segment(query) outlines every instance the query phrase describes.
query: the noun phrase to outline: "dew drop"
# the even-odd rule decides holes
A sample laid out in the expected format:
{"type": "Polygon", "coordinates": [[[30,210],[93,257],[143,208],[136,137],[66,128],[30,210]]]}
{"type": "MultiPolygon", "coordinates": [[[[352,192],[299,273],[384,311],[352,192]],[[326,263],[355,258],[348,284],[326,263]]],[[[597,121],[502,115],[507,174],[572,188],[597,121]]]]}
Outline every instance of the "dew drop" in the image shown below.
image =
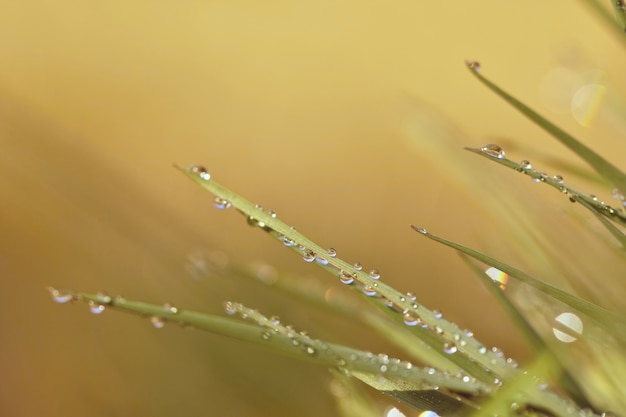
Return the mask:
{"type": "Polygon", "coordinates": [[[413,315],[409,313],[405,313],[407,314],[404,314],[403,319],[404,323],[408,326],[416,326],[418,323],[419,325],[420,320],[418,317],[413,315]]]}
{"type": "Polygon", "coordinates": [[[365,286],[364,286],[362,290],[365,295],[370,297],[375,296],[377,295],[377,291],[371,286],[367,285],[365,286]]]}
{"type": "Polygon", "coordinates": [[[562,176],[560,175],[555,175],[554,174],[553,179],[556,183],[560,185],[563,184],[564,180],[562,176]]]}
{"type": "Polygon", "coordinates": [[[446,342],[443,346],[443,352],[447,354],[453,354],[457,352],[457,347],[454,343],[446,342]]]}
{"type": "Polygon", "coordinates": [[[504,291],[509,278],[508,274],[505,273],[496,268],[492,267],[489,267],[485,272],[485,274],[491,278],[494,282],[499,284],[500,289],[504,291]]]}
{"type": "Polygon", "coordinates": [[[387,365],[384,364],[379,367],[379,370],[384,373],[387,372],[388,368],[387,365]]]}
{"type": "Polygon", "coordinates": [[[287,247],[291,247],[292,246],[295,244],[295,241],[285,236],[284,238],[283,236],[283,245],[287,247]]]}
{"type": "Polygon", "coordinates": [[[94,301],[89,301],[88,304],[91,313],[96,314],[100,314],[105,311],[105,306],[94,301]]]}
{"type": "Polygon", "coordinates": [[[364,268],[363,267],[361,263],[357,261],[357,262],[354,263],[353,266],[356,271],[360,271],[364,268]]]}
{"type": "Polygon", "coordinates": [[[322,265],[328,265],[329,261],[323,257],[319,255],[316,255],[316,262],[322,265]]]}
{"type": "Polygon", "coordinates": [[[556,324],[553,328],[553,333],[558,340],[565,343],[571,343],[577,340],[583,331],[583,324],[581,319],[575,314],[566,312],[559,315],[555,318],[556,324]]]}
{"type": "Polygon", "coordinates": [[[205,180],[209,180],[211,177],[210,173],[206,170],[206,168],[200,165],[195,165],[190,168],[190,172],[197,175],[201,178],[205,180]]]}
{"type": "Polygon", "coordinates": [[[317,354],[317,350],[314,347],[310,346],[306,346],[305,350],[307,354],[313,356],[317,354]]]}
{"type": "Polygon", "coordinates": [[[443,317],[442,314],[439,310],[435,309],[433,309],[432,312],[435,319],[441,319],[443,317]]]}
{"type": "Polygon", "coordinates": [[[406,294],[406,298],[411,301],[415,301],[416,300],[416,296],[411,292],[407,292],[406,294]]]}
{"type": "Polygon", "coordinates": [[[334,257],[332,258],[336,257],[336,250],[332,247],[327,250],[327,255],[330,257],[334,257]]]}
{"type": "Polygon", "coordinates": [[[480,149],[483,153],[489,156],[501,159],[505,157],[505,152],[499,145],[493,144],[489,144],[482,146],[480,149]]]}
{"type": "Polygon", "coordinates": [[[475,72],[480,72],[481,66],[480,68],[480,63],[476,61],[470,61],[466,60],[465,62],[468,68],[474,71],[475,72]]]}
{"type": "Polygon", "coordinates": [[[107,294],[103,292],[98,292],[96,295],[97,302],[103,304],[110,304],[112,300],[111,297],[107,294]]]}
{"type": "Polygon", "coordinates": [[[269,319],[269,320],[273,326],[279,326],[280,324],[280,318],[277,316],[271,316],[269,319]]]}
{"type": "Polygon", "coordinates": [[[216,196],[214,200],[214,206],[218,209],[226,209],[231,207],[231,203],[227,200],[216,196]]]}
{"type": "Polygon", "coordinates": [[[415,226],[411,226],[414,230],[421,234],[425,235],[429,233],[428,232],[425,228],[415,226]]]}
{"type": "Polygon", "coordinates": [[[62,304],[65,303],[72,301],[76,298],[75,297],[74,293],[68,292],[60,291],[55,288],[51,287],[48,287],[48,289],[52,298],[54,302],[62,304]]]}
{"type": "Polygon", "coordinates": [[[352,284],[354,282],[354,278],[352,274],[348,272],[341,270],[339,273],[339,278],[341,283],[348,285],[352,284]]]}
{"type": "Polygon", "coordinates": [[[380,274],[378,270],[376,269],[371,269],[369,273],[370,278],[375,279],[373,280],[378,280],[380,278],[380,274]]]}
{"type": "Polygon", "coordinates": [[[267,213],[271,216],[269,217],[276,218],[277,218],[277,214],[276,212],[272,210],[268,210],[268,212],[267,213]]]}
{"type": "Polygon", "coordinates": [[[166,313],[173,314],[177,314],[179,313],[179,309],[170,303],[165,303],[163,306],[163,308],[166,313]]]}
{"type": "Polygon", "coordinates": [[[478,353],[483,355],[487,353],[487,348],[484,346],[480,346],[478,349],[478,353]]]}
{"type": "Polygon", "coordinates": [[[237,313],[237,309],[236,304],[230,301],[226,301],[224,304],[224,309],[227,315],[233,315],[237,313]]]}
{"type": "Polygon", "coordinates": [[[533,169],[532,168],[532,164],[527,160],[522,160],[520,163],[520,167],[525,170],[533,169]]]}
{"type": "Polygon", "coordinates": [[[316,259],[316,255],[313,251],[309,249],[305,249],[303,255],[303,260],[306,262],[312,262],[316,259]]]}
{"type": "Polygon", "coordinates": [[[151,323],[154,328],[159,329],[163,328],[165,325],[165,319],[161,318],[163,317],[156,316],[152,316],[150,319],[150,321],[151,323]]]}
{"type": "Polygon", "coordinates": [[[271,337],[271,333],[267,331],[263,331],[261,334],[261,338],[264,340],[269,340],[271,337]]]}

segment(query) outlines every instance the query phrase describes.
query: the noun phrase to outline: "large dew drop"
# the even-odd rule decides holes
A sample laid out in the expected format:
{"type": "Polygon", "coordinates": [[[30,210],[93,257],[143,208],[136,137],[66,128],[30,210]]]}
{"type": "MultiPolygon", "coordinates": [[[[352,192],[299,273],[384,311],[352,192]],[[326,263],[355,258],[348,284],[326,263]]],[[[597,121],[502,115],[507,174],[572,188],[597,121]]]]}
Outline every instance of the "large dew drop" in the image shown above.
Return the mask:
{"type": "Polygon", "coordinates": [[[480,149],[483,153],[489,156],[501,159],[505,157],[505,153],[503,149],[498,145],[494,144],[489,144],[482,146],[480,149]]]}
{"type": "Polygon", "coordinates": [[[348,272],[341,270],[339,273],[339,278],[341,283],[348,285],[352,284],[354,282],[354,278],[352,274],[348,272]]]}
{"type": "Polygon", "coordinates": [[[556,325],[553,328],[553,333],[558,340],[565,343],[571,343],[577,340],[583,331],[583,324],[581,319],[575,314],[566,312],[559,315],[555,318],[556,325]]]}

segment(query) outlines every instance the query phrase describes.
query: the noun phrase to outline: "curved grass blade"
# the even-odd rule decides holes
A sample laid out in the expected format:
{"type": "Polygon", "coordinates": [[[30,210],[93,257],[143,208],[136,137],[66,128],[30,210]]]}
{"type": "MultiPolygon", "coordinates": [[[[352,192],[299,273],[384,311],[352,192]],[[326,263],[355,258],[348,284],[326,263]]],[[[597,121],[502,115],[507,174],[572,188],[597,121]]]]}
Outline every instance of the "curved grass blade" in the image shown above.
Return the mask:
{"type": "Polygon", "coordinates": [[[620,170],[594,151],[553,123],[549,121],[531,108],[505,91],[479,73],[480,68],[477,63],[469,62],[467,64],[472,74],[481,82],[503,99],[543,129],[554,137],[588,163],[599,174],[615,187],[621,190],[626,190],[626,175],[620,170]]]}
{"type": "Polygon", "coordinates": [[[623,0],[612,0],[610,2],[612,6],[618,21],[619,21],[622,31],[622,32],[626,31],[626,5],[623,0]]]}
{"type": "Polygon", "coordinates": [[[432,234],[421,228],[416,227],[412,225],[411,227],[422,235],[459,251],[488,265],[492,266],[514,278],[529,285],[550,296],[568,305],[574,309],[592,318],[600,328],[604,328],[607,332],[616,336],[621,340],[626,342],[626,321],[621,317],[592,303],[568,293],[543,281],[539,280],[520,270],[479,252],[443,238],[432,234]]]}

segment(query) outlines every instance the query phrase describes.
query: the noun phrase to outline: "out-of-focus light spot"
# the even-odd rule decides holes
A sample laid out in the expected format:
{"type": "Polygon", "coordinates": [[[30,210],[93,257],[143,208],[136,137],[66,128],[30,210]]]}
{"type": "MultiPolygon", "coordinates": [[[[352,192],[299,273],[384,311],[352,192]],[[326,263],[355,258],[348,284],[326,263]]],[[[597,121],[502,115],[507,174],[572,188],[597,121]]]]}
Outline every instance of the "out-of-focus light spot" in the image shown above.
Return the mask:
{"type": "Polygon", "coordinates": [[[508,274],[496,268],[492,267],[489,267],[485,272],[493,281],[499,283],[500,289],[504,291],[509,278],[508,274]]]}
{"type": "Polygon", "coordinates": [[[420,413],[418,417],[440,417],[436,412],[428,410],[429,411],[424,411],[421,413],[420,413]]]}
{"type": "Polygon", "coordinates": [[[544,105],[554,112],[564,114],[569,114],[571,107],[571,102],[574,95],[584,84],[583,78],[576,72],[570,69],[563,67],[555,67],[544,76],[540,86],[540,95],[544,105]]]}
{"type": "Polygon", "coordinates": [[[606,95],[607,90],[605,86],[597,83],[589,83],[579,88],[573,96],[571,100],[571,111],[574,118],[580,125],[587,127],[591,124],[597,114],[606,95]]]}
{"type": "Polygon", "coordinates": [[[406,417],[406,415],[394,407],[392,407],[385,413],[385,417],[406,417]]]}
{"type": "Polygon", "coordinates": [[[559,315],[555,318],[557,325],[553,329],[553,333],[558,340],[565,343],[571,343],[577,340],[578,336],[582,335],[583,329],[583,324],[581,319],[575,314],[566,312],[559,315]]]}

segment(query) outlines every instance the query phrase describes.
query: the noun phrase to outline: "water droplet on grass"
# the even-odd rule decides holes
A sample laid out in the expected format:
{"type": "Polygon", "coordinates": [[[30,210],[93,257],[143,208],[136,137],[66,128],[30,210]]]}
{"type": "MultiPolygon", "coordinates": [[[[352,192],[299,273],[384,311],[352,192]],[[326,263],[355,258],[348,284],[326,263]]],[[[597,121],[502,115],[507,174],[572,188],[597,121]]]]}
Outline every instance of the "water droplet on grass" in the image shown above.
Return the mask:
{"type": "Polygon", "coordinates": [[[330,257],[334,257],[332,258],[336,257],[336,250],[332,247],[327,250],[327,255],[330,257]]]}
{"type": "Polygon", "coordinates": [[[373,280],[378,280],[380,278],[380,274],[378,270],[376,269],[371,269],[369,273],[370,278],[375,279],[373,280]]]}
{"type": "Polygon", "coordinates": [[[198,175],[201,178],[205,180],[209,180],[211,177],[210,173],[206,170],[206,168],[200,165],[195,165],[191,167],[189,171],[194,174],[198,175]]]}
{"type": "Polygon", "coordinates": [[[583,331],[583,324],[581,319],[575,314],[566,312],[559,315],[555,318],[556,324],[553,328],[553,333],[558,340],[565,343],[571,343],[577,340],[583,331]]]}
{"type": "Polygon", "coordinates": [[[177,314],[179,313],[179,309],[173,305],[169,303],[165,303],[163,306],[163,308],[166,313],[173,314],[177,314]]]}
{"type": "Polygon", "coordinates": [[[227,315],[233,315],[237,313],[237,309],[235,304],[234,303],[230,301],[226,301],[224,304],[224,309],[227,315]]]}
{"type": "Polygon", "coordinates": [[[412,228],[419,233],[424,235],[428,234],[428,232],[425,228],[419,227],[412,225],[411,226],[412,228]]]}
{"type": "Polygon", "coordinates": [[[231,203],[227,200],[216,196],[214,200],[214,206],[219,209],[226,209],[231,207],[231,203]]]}
{"type": "Polygon", "coordinates": [[[312,262],[316,259],[316,255],[313,251],[309,249],[305,249],[303,255],[303,260],[306,262],[312,262]]]}
{"type": "Polygon", "coordinates": [[[89,301],[88,304],[89,309],[92,314],[100,314],[105,311],[105,306],[94,301],[89,301]]]}
{"type": "Polygon", "coordinates": [[[163,317],[156,316],[152,316],[150,319],[150,321],[151,323],[154,328],[159,329],[163,328],[165,325],[165,319],[161,318],[163,317]]]}
{"type": "Polygon", "coordinates": [[[348,285],[352,284],[354,282],[354,278],[352,274],[348,272],[341,270],[339,273],[339,278],[341,283],[348,285]]]}
{"type": "Polygon", "coordinates": [[[447,354],[452,354],[457,352],[457,347],[454,343],[446,342],[443,346],[443,352],[447,354]]]}
{"type": "Polygon", "coordinates": [[[353,266],[355,270],[360,271],[364,268],[363,267],[361,263],[357,261],[357,262],[354,263],[353,266]]]}
{"type": "Polygon", "coordinates": [[[362,290],[364,294],[371,297],[371,296],[375,296],[377,295],[377,291],[371,286],[365,285],[362,290]]]}
{"type": "Polygon", "coordinates": [[[284,238],[283,236],[283,242],[284,246],[290,247],[294,245],[295,243],[295,241],[285,236],[284,238]]]}
{"type": "Polygon", "coordinates": [[[52,287],[48,287],[48,289],[52,298],[54,302],[63,304],[74,300],[76,298],[75,297],[74,293],[70,292],[66,292],[58,290],[52,287]]]}
{"type": "Polygon", "coordinates": [[[505,157],[505,152],[499,145],[495,144],[489,144],[482,146],[480,149],[483,153],[489,156],[501,159],[505,157]]]}
{"type": "Polygon", "coordinates": [[[554,174],[553,179],[558,185],[563,184],[564,180],[562,176],[560,175],[555,175],[554,174]]]}
{"type": "Polygon", "coordinates": [[[110,296],[107,294],[103,292],[99,292],[96,294],[96,298],[98,302],[98,303],[105,304],[110,304],[112,300],[110,296]]]}
{"type": "Polygon", "coordinates": [[[267,331],[265,331],[261,333],[261,338],[264,340],[269,340],[271,337],[271,333],[267,331]]]}
{"type": "Polygon", "coordinates": [[[465,62],[468,67],[469,68],[475,72],[480,72],[481,67],[479,62],[466,60],[465,62]]]}
{"type": "Polygon", "coordinates": [[[522,160],[520,163],[520,167],[525,170],[528,170],[532,169],[532,164],[527,160],[522,160]]]}
{"type": "Polygon", "coordinates": [[[404,314],[403,319],[404,323],[408,326],[414,326],[418,325],[420,321],[419,317],[413,315],[409,313],[405,313],[407,314],[404,314]]]}

